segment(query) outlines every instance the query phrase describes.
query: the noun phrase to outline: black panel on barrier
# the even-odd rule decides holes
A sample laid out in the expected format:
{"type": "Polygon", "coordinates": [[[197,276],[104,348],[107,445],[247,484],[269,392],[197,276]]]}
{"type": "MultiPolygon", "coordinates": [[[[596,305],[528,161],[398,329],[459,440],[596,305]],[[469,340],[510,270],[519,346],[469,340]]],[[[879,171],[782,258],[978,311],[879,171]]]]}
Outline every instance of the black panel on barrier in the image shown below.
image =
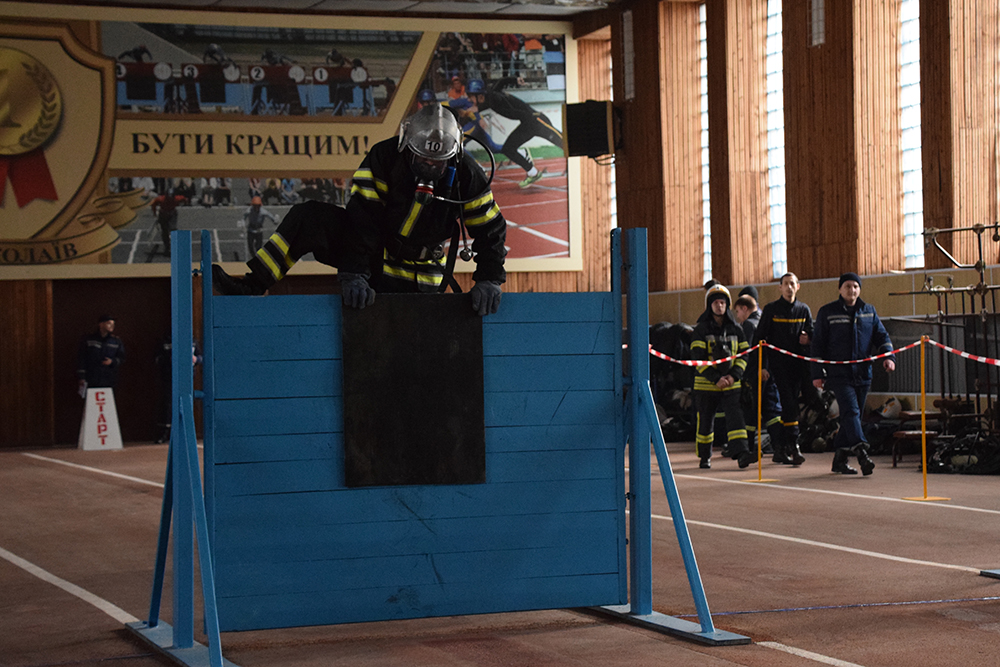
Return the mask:
{"type": "Polygon", "coordinates": [[[361,310],[343,308],[343,342],[345,482],[348,487],[393,485],[485,483],[485,448],[483,383],[482,320],[471,308],[468,295],[379,294],[374,305],[361,310]]]}

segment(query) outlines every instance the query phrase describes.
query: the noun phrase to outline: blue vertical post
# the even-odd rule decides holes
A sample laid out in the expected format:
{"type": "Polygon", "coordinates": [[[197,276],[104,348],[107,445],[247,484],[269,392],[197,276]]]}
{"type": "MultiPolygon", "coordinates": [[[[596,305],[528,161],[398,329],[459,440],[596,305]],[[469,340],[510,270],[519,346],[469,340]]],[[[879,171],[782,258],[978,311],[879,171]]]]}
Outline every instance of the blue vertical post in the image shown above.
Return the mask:
{"type": "Polygon", "coordinates": [[[208,230],[201,230],[202,317],[202,348],[204,360],[202,371],[203,403],[203,435],[204,447],[203,451],[205,484],[204,492],[209,538],[214,540],[215,514],[214,490],[215,478],[214,453],[215,449],[214,430],[214,397],[215,393],[214,372],[214,309],[212,295],[212,254],[211,235],[208,230]]]}
{"type": "Polygon", "coordinates": [[[626,306],[627,311],[628,351],[630,384],[628,391],[630,441],[629,445],[630,551],[630,613],[640,615],[652,614],[652,575],[650,431],[640,401],[640,394],[648,384],[649,372],[647,254],[646,231],[643,227],[625,231],[626,250],[627,291],[626,306]]]}
{"type": "Polygon", "coordinates": [[[172,423],[176,425],[171,431],[171,464],[173,472],[173,602],[173,639],[175,648],[190,648],[194,642],[193,598],[194,594],[193,539],[193,507],[191,491],[192,480],[185,456],[177,455],[178,448],[184,446],[185,434],[182,428],[181,402],[184,396],[193,394],[193,370],[190,356],[182,352],[188,350],[193,339],[191,257],[191,235],[189,231],[172,231],[171,236],[171,255],[172,359],[172,423]]]}

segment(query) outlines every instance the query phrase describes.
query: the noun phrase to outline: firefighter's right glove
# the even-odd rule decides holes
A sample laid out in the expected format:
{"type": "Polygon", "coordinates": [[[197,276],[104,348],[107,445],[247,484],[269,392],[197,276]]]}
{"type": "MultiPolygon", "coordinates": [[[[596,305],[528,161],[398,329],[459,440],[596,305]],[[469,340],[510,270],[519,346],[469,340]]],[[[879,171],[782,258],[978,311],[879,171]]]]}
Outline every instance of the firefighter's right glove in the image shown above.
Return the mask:
{"type": "Polygon", "coordinates": [[[375,292],[369,285],[365,277],[361,274],[347,273],[342,272],[338,274],[341,285],[342,298],[344,305],[353,308],[362,309],[373,304],[375,299],[375,292]]]}

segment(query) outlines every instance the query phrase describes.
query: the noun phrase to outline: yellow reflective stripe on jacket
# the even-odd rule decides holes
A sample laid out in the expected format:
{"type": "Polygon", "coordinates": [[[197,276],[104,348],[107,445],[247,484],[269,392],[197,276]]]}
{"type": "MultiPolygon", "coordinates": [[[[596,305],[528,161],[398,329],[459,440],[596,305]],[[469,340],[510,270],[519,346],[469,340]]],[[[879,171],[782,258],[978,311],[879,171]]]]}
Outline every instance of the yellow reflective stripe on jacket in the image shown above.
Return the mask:
{"type": "Polygon", "coordinates": [[[357,194],[367,200],[374,201],[381,201],[381,195],[388,193],[388,187],[386,183],[380,179],[375,178],[370,169],[358,169],[353,176],[353,181],[351,191],[352,196],[357,194]]]}
{"type": "Polygon", "coordinates": [[[417,282],[421,284],[436,286],[440,286],[443,280],[443,275],[439,274],[423,272],[409,269],[403,267],[384,264],[383,269],[384,273],[393,277],[405,280],[417,282]]]}
{"type": "Polygon", "coordinates": [[[422,210],[423,205],[415,200],[411,206],[410,210],[407,215],[402,224],[399,231],[399,235],[405,237],[409,237],[422,210]]]}
{"type": "Polygon", "coordinates": [[[480,215],[470,217],[465,219],[465,224],[470,227],[481,225],[490,222],[495,219],[500,215],[500,209],[494,202],[491,207],[484,213],[480,215]]]}

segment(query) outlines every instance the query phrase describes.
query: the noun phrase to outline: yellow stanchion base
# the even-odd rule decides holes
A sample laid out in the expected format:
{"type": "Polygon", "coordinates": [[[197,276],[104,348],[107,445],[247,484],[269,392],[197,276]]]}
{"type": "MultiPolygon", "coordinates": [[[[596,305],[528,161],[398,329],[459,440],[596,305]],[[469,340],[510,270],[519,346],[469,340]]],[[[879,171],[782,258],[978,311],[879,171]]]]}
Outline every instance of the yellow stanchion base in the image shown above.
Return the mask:
{"type": "Polygon", "coordinates": [[[745,482],[750,483],[769,483],[781,481],[777,479],[751,479],[749,480],[744,480],[745,482]]]}
{"type": "Polygon", "coordinates": [[[902,500],[917,501],[946,501],[951,500],[951,498],[943,497],[903,497],[902,500]]]}

